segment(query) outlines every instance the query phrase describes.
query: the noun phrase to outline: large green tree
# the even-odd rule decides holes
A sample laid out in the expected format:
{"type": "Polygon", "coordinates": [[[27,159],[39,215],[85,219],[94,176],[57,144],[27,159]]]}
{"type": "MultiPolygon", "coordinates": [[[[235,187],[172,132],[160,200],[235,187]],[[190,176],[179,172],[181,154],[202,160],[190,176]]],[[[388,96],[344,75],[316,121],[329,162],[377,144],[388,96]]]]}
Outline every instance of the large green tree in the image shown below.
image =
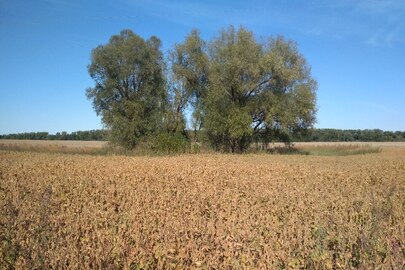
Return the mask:
{"type": "Polygon", "coordinates": [[[230,27],[221,32],[219,36],[208,42],[202,41],[197,31],[193,31],[186,39],[184,43],[177,45],[174,53],[177,59],[173,69],[176,78],[182,82],[190,96],[198,97],[198,104],[203,126],[212,145],[219,150],[234,152],[242,152],[250,145],[253,134],[263,134],[268,138],[273,137],[288,142],[290,135],[306,130],[314,124],[316,111],[316,91],[317,85],[311,76],[309,67],[304,58],[298,51],[296,44],[281,37],[267,39],[267,41],[259,43],[251,32],[243,28],[230,27]]]}
{"type": "Polygon", "coordinates": [[[162,122],[166,101],[166,96],[163,55],[160,49],[161,43],[159,39],[153,36],[146,40],[135,34],[130,30],[122,30],[119,35],[113,35],[107,44],[96,47],[91,54],[91,63],[88,67],[88,71],[91,77],[95,82],[95,86],[87,89],[87,97],[92,100],[93,106],[98,115],[102,116],[102,121],[110,132],[110,139],[115,142],[127,148],[133,148],[144,138],[159,132],[163,129],[162,122]]]}

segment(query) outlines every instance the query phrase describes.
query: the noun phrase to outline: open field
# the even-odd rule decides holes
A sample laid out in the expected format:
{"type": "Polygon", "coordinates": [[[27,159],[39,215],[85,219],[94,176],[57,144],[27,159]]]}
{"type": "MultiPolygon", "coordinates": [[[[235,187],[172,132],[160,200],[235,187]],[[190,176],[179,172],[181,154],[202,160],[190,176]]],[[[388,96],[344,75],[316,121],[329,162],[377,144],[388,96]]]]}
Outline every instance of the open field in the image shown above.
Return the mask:
{"type": "Polygon", "coordinates": [[[103,147],[106,143],[105,141],[79,141],[57,140],[16,140],[2,139],[1,141],[0,139],[0,144],[5,145],[21,145],[42,146],[53,146],[53,145],[69,147],[86,147],[99,148],[103,147]]]}
{"type": "Polygon", "coordinates": [[[405,269],[405,147],[382,147],[382,152],[363,155],[335,156],[277,155],[236,155],[206,154],[165,157],[98,156],[0,150],[0,269],[209,269],[405,269]]]}
{"type": "Polygon", "coordinates": [[[0,142],[0,150],[23,151],[39,152],[50,153],[83,154],[102,154],[106,152],[107,142],[103,141],[67,141],[49,140],[14,140],[2,139],[0,142]]]}

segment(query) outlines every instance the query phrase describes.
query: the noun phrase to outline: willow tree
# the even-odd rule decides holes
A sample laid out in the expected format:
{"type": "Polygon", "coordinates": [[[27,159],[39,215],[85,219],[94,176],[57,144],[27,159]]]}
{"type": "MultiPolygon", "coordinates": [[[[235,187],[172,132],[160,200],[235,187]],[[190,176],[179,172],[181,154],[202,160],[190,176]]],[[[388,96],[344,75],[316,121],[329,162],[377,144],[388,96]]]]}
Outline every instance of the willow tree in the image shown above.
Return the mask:
{"type": "Polygon", "coordinates": [[[311,76],[309,67],[304,58],[298,51],[296,43],[288,41],[281,37],[270,38],[265,42],[258,42],[251,31],[241,28],[230,27],[221,32],[219,36],[208,42],[201,41],[197,32],[193,31],[183,44],[177,45],[176,55],[179,60],[173,71],[177,78],[182,81],[188,92],[200,97],[199,104],[203,111],[203,127],[207,132],[210,143],[218,150],[234,152],[243,152],[250,145],[253,135],[262,134],[288,142],[290,135],[305,130],[314,124],[316,112],[316,92],[317,84],[311,76]]]}
{"type": "Polygon", "coordinates": [[[98,115],[101,115],[102,121],[110,131],[110,139],[115,142],[129,149],[134,148],[142,139],[158,132],[162,129],[162,118],[166,96],[163,55],[160,49],[161,43],[159,39],[153,36],[146,40],[135,34],[130,30],[122,30],[119,35],[113,35],[107,44],[96,47],[91,54],[91,63],[88,67],[88,71],[91,77],[95,82],[95,86],[86,90],[87,97],[92,100],[93,106],[98,115]]]}

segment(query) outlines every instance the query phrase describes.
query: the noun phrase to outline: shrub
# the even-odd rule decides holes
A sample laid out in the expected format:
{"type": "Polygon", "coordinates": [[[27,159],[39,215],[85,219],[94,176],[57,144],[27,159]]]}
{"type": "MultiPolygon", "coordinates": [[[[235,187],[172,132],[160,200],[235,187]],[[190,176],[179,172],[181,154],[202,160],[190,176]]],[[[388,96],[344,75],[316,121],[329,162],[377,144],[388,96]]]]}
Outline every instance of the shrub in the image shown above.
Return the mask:
{"type": "Polygon", "coordinates": [[[154,152],[161,154],[162,154],[185,153],[190,151],[190,143],[188,139],[183,135],[181,134],[177,134],[161,133],[152,139],[151,148],[154,152]]]}

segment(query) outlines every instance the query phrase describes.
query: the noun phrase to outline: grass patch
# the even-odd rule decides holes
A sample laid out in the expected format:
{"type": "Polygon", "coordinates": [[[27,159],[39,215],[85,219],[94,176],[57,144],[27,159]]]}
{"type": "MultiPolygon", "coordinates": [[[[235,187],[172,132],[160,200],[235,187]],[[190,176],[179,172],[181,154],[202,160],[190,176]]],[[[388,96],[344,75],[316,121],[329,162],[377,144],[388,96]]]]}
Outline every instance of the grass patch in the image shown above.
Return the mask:
{"type": "Polygon", "coordinates": [[[315,146],[303,146],[297,148],[298,152],[301,152],[308,155],[325,156],[339,156],[358,155],[362,155],[382,152],[380,147],[376,147],[369,145],[317,145],[315,146]]]}
{"type": "Polygon", "coordinates": [[[281,146],[277,146],[277,147],[270,148],[266,151],[271,154],[292,155],[307,155],[311,154],[307,151],[294,147],[281,146]]]}
{"type": "Polygon", "coordinates": [[[259,149],[252,147],[246,152],[252,154],[257,154],[264,153],[276,155],[302,155],[325,156],[339,156],[362,155],[376,153],[381,152],[382,148],[366,144],[352,144],[348,145],[332,144],[325,145],[293,145],[289,147],[280,145],[273,146],[266,149],[259,149]]]}

